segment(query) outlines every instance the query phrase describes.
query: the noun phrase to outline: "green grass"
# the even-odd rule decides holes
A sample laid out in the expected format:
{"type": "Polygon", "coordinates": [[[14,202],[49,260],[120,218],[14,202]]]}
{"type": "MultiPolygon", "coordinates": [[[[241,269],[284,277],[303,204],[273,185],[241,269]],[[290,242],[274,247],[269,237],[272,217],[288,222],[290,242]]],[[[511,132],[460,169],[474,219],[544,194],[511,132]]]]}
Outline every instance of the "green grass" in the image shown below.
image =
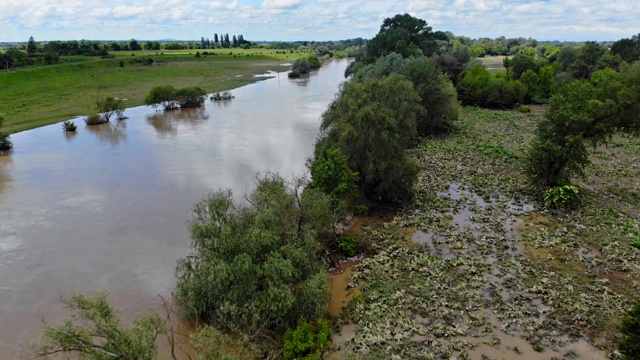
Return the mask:
{"type": "Polygon", "coordinates": [[[115,52],[115,59],[102,59],[98,57],[66,56],[61,58],[61,64],[49,66],[33,66],[0,72],[0,110],[6,121],[2,131],[13,133],[54,123],[80,115],[88,115],[96,112],[94,100],[108,96],[126,99],[126,107],[142,105],[144,98],[153,85],[169,84],[176,87],[199,86],[209,92],[214,92],[236,88],[258,80],[253,78],[253,74],[262,73],[269,69],[277,70],[278,64],[286,63],[308,54],[295,51],[256,49],[216,49],[212,50],[199,50],[115,52]],[[130,62],[143,57],[155,60],[152,66],[137,65],[130,62]],[[207,51],[218,55],[195,57],[197,51],[201,53],[207,51]],[[120,68],[120,61],[126,65],[120,68]]]}

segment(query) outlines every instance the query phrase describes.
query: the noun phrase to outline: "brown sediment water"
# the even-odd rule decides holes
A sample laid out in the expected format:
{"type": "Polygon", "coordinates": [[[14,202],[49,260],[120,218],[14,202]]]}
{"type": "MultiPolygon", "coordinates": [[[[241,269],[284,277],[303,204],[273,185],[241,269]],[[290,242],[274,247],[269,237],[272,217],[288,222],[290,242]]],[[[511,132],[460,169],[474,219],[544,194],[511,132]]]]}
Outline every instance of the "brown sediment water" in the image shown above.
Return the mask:
{"type": "Polygon", "coordinates": [[[129,108],[123,113],[128,119],[97,126],[86,126],[81,118],[72,119],[78,126],[77,134],[63,133],[60,123],[12,135],[14,151],[0,156],[0,359],[15,359],[22,344],[35,339],[44,322],[57,324],[67,313],[58,300],[74,293],[90,294],[97,291],[109,291],[115,307],[121,310],[126,320],[134,315],[161,309],[159,294],[169,299],[173,288],[176,260],[186,255],[190,247],[188,222],[192,205],[209,192],[229,188],[240,201],[243,193],[252,190],[255,174],[273,171],[285,176],[306,173],[305,160],[311,155],[319,129],[321,114],[333,99],[349,60],[328,61],[305,80],[289,80],[282,74],[232,91],[235,100],[220,102],[206,101],[204,108],[192,110],[159,111],[150,107],[129,108]]]}

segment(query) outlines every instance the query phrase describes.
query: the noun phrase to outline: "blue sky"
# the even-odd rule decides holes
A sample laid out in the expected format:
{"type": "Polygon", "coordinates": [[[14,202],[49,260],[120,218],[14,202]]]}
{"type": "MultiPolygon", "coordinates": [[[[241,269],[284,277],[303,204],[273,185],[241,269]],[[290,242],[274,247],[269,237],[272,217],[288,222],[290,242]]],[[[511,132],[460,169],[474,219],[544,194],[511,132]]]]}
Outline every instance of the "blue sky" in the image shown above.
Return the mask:
{"type": "Polygon", "coordinates": [[[376,34],[383,19],[399,13],[407,13],[426,20],[435,30],[451,31],[455,34],[473,37],[531,37],[541,40],[616,40],[640,33],[640,1],[636,0],[391,0],[143,0],[0,0],[0,41],[26,41],[31,35],[38,41],[50,40],[91,39],[102,40],[135,38],[142,40],[150,40],[170,38],[186,40],[207,37],[213,38],[214,33],[242,34],[248,40],[335,40],[359,37],[370,38],[376,34]]]}

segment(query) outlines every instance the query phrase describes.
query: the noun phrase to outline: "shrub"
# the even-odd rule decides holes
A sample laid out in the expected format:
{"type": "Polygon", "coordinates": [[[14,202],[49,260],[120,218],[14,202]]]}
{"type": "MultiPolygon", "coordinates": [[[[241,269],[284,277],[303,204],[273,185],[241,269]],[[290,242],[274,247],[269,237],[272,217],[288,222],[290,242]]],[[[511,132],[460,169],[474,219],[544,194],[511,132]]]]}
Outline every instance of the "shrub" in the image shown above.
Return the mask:
{"type": "Polygon", "coordinates": [[[576,206],[580,201],[580,195],[581,190],[580,186],[576,185],[563,185],[559,186],[553,187],[544,192],[544,200],[545,206],[549,207],[558,208],[568,208],[576,206]]]}
{"type": "Polygon", "coordinates": [[[187,87],[181,88],[175,92],[176,99],[181,108],[193,108],[201,106],[204,102],[206,97],[206,91],[199,87],[195,86],[191,86],[187,87]]]}
{"type": "Polygon", "coordinates": [[[626,356],[629,359],[636,359],[640,358],[640,301],[636,301],[636,302],[623,319],[619,329],[622,335],[622,337],[618,343],[618,348],[622,354],[626,356]]]}
{"type": "Polygon", "coordinates": [[[317,69],[321,67],[321,62],[319,58],[315,55],[309,55],[307,59],[309,64],[310,69],[317,69]]]}
{"type": "Polygon", "coordinates": [[[299,71],[297,70],[293,70],[289,72],[288,77],[291,78],[299,78],[301,75],[299,71]]]}
{"type": "Polygon", "coordinates": [[[527,106],[522,105],[518,107],[518,112],[523,113],[531,113],[531,108],[527,106]]]}
{"type": "Polygon", "coordinates": [[[62,125],[64,131],[67,132],[71,132],[76,131],[77,127],[72,121],[64,121],[62,125]]]}
{"type": "Polygon", "coordinates": [[[293,71],[297,70],[300,74],[304,74],[308,73],[311,67],[311,66],[308,59],[304,58],[300,58],[295,61],[292,66],[292,71],[293,71]]]}
{"type": "Polygon", "coordinates": [[[362,247],[362,240],[357,236],[350,234],[344,234],[336,239],[336,248],[345,254],[350,257],[355,256],[362,247]]]}
{"type": "Polygon", "coordinates": [[[108,122],[104,117],[99,114],[95,114],[93,115],[87,116],[84,120],[87,125],[96,125],[103,124],[107,122],[108,122]]]}
{"type": "Polygon", "coordinates": [[[112,97],[106,97],[105,99],[101,99],[96,101],[96,105],[103,118],[108,122],[112,116],[115,115],[119,118],[121,118],[124,111],[124,102],[120,99],[112,97]]]}
{"type": "Polygon", "coordinates": [[[4,132],[0,132],[0,151],[4,151],[12,149],[13,145],[12,141],[10,140],[10,136],[8,133],[4,132]]]}
{"type": "Polygon", "coordinates": [[[144,101],[146,105],[155,107],[158,103],[166,110],[170,110],[178,108],[178,103],[176,97],[176,90],[173,86],[169,85],[157,85],[153,86],[144,101]]]}
{"type": "Polygon", "coordinates": [[[331,332],[329,327],[322,319],[318,319],[315,324],[310,323],[303,321],[299,321],[296,328],[287,330],[284,336],[284,360],[291,360],[298,359],[303,360],[317,360],[321,359],[322,354],[330,345],[330,336],[331,332]]]}

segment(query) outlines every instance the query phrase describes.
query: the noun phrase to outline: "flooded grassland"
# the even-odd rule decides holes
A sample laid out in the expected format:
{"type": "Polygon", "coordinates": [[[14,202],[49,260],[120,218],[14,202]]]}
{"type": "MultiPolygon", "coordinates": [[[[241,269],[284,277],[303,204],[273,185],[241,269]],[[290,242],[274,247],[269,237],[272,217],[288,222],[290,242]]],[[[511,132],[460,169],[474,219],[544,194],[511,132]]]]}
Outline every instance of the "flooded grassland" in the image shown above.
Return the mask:
{"type": "Polygon", "coordinates": [[[604,359],[615,356],[616,327],[622,314],[638,296],[638,269],[640,251],[629,244],[638,233],[639,211],[635,196],[640,190],[640,169],[637,164],[640,147],[636,139],[614,137],[611,147],[596,149],[588,177],[580,182],[587,190],[583,205],[575,211],[559,212],[547,210],[529,190],[518,165],[543,110],[537,107],[532,114],[465,108],[461,114],[462,129],[449,137],[429,140],[411,152],[421,169],[417,186],[417,202],[386,224],[366,227],[365,232],[377,250],[376,254],[353,266],[353,274],[348,284],[357,286],[357,295],[344,312],[341,321],[345,326],[338,339],[333,357],[420,359],[573,359],[604,359]]]}

